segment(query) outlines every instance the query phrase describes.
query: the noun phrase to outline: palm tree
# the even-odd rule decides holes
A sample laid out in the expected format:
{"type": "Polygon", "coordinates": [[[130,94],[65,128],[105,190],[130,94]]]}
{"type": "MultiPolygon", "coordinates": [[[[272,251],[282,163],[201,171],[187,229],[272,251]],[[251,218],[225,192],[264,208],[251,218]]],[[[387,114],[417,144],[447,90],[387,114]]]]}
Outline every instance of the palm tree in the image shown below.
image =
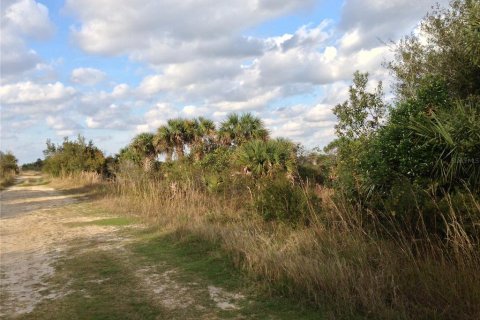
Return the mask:
{"type": "Polygon", "coordinates": [[[143,164],[144,170],[147,172],[151,170],[152,166],[154,160],[157,155],[157,151],[154,144],[154,135],[151,133],[142,133],[134,137],[130,145],[133,150],[141,157],[143,164]]]}
{"type": "Polygon", "coordinates": [[[193,120],[193,137],[191,143],[191,150],[193,154],[196,161],[200,160],[202,158],[206,148],[210,147],[215,138],[216,129],[213,121],[202,117],[193,120]]]}
{"type": "Polygon", "coordinates": [[[254,116],[250,113],[244,113],[240,118],[240,124],[239,145],[253,139],[263,140],[266,141],[269,137],[268,131],[265,127],[263,121],[259,118],[254,116]]]}
{"type": "Polygon", "coordinates": [[[227,119],[220,124],[219,135],[219,139],[222,144],[229,146],[233,143],[237,134],[240,121],[239,116],[238,114],[234,113],[227,115],[227,119]]]}
{"type": "Polygon", "coordinates": [[[269,136],[268,130],[266,129],[262,120],[254,116],[250,113],[245,113],[240,116],[235,113],[228,115],[226,120],[221,123],[219,134],[220,141],[224,144],[230,146],[238,146],[252,139],[267,140],[269,136]]]}
{"type": "Polygon", "coordinates": [[[164,125],[164,126],[159,127],[153,141],[157,152],[161,153],[165,153],[167,162],[171,162],[175,146],[172,133],[169,126],[164,125]]]}
{"type": "Polygon", "coordinates": [[[185,146],[189,144],[192,140],[193,136],[193,124],[191,121],[179,118],[174,119],[170,119],[167,123],[169,127],[172,137],[173,143],[175,147],[176,154],[178,159],[183,159],[185,154],[184,150],[185,146]]]}

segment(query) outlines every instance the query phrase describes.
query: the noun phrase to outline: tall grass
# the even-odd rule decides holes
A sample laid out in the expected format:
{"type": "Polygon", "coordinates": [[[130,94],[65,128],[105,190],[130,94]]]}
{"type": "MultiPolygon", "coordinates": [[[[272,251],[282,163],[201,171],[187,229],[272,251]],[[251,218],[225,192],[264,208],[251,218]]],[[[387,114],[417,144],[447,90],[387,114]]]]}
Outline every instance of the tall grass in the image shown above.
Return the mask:
{"type": "MultiPolygon", "coordinates": [[[[276,222],[266,222],[253,212],[251,194],[247,188],[236,192],[209,193],[194,183],[194,178],[182,184],[138,174],[135,179],[131,176],[104,184],[106,192],[102,204],[110,209],[143,217],[164,230],[173,232],[180,238],[192,235],[221,246],[231,257],[237,266],[262,283],[266,290],[289,295],[331,313],[334,318],[347,318],[357,316],[387,319],[480,319],[480,258],[478,233],[465,230],[463,223],[457,216],[456,208],[450,198],[448,216],[444,217],[447,232],[446,239],[440,239],[428,233],[410,232],[393,224],[386,230],[384,222],[366,223],[360,209],[339,197],[333,197],[333,191],[325,188],[315,190],[322,201],[322,208],[308,226],[292,227],[287,224],[276,222]]],[[[479,216],[480,204],[470,194],[471,204],[468,208],[471,215],[479,216]]]]}
{"type": "Polygon", "coordinates": [[[15,172],[6,172],[0,176],[0,190],[3,190],[10,186],[14,184],[15,180],[15,176],[16,176],[15,172]]]}

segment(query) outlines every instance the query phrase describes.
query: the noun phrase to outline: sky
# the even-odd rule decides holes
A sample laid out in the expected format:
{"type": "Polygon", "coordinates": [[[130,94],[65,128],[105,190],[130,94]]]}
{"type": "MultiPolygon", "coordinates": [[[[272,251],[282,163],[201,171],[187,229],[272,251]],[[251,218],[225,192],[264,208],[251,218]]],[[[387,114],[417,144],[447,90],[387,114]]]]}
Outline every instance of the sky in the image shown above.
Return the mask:
{"type": "Polygon", "coordinates": [[[346,99],[353,72],[369,72],[373,87],[377,81],[383,81],[387,97],[392,79],[384,64],[393,58],[392,45],[404,36],[418,29],[419,22],[436,2],[428,0],[191,0],[70,0],[63,1],[1,0],[0,106],[1,126],[0,149],[12,151],[22,164],[41,158],[47,138],[58,143],[65,137],[75,138],[79,133],[91,140],[107,154],[113,154],[129,143],[134,135],[143,132],[153,132],[170,118],[204,116],[219,122],[232,112],[250,112],[263,119],[272,136],[286,137],[309,148],[324,146],[334,139],[335,116],[331,112],[332,107],[346,99]]]}

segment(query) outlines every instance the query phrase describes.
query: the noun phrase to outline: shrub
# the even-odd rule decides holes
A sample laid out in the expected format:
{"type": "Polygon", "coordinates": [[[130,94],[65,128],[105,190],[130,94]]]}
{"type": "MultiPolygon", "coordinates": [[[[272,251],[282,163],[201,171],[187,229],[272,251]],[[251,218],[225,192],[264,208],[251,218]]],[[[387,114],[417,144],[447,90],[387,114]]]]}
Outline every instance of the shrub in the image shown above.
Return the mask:
{"type": "Polygon", "coordinates": [[[84,137],[78,136],[77,140],[71,141],[66,137],[61,145],[56,145],[47,140],[47,148],[44,152],[46,157],[44,163],[43,170],[48,173],[54,176],[59,176],[65,174],[78,173],[84,171],[102,173],[105,166],[105,158],[101,150],[99,150],[90,140],[87,144],[84,137]]]}
{"type": "Polygon", "coordinates": [[[35,162],[27,163],[22,165],[22,170],[26,170],[41,171],[43,167],[43,162],[39,157],[35,162]]]}
{"type": "Polygon", "coordinates": [[[299,224],[307,224],[310,220],[312,212],[319,212],[320,200],[314,194],[303,189],[299,186],[293,184],[285,178],[278,178],[274,179],[267,179],[261,182],[258,186],[259,189],[257,195],[254,196],[254,206],[257,213],[262,216],[264,220],[268,221],[277,220],[290,223],[294,225],[299,224]]]}
{"type": "Polygon", "coordinates": [[[13,175],[17,173],[19,169],[17,164],[18,162],[17,158],[12,154],[14,153],[9,152],[3,153],[5,152],[0,151],[0,172],[1,176],[13,175]]]}

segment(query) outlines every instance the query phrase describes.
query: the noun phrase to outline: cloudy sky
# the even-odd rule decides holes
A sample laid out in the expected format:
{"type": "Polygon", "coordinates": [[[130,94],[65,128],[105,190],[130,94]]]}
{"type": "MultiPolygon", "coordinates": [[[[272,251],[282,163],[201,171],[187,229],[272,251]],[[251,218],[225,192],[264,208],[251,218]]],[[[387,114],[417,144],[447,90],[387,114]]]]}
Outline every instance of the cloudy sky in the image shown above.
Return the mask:
{"type": "Polygon", "coordinates": [[[63,1],[1,0],[1,80],[0,84],[1,150],[12,150],[23,163],[41,157],[47,137],[58,143],[63,137],[81,134],[92,140],[108,154],[113,154],[137,133],[154,130],[170,118],[204,116],[220,121],[230,112],[251,112],[263,118],[273,136],[283,136],[311,147],[324,145],[333,139],[334,119],[330,108],[345,99],[352,73],[357,70],[370,72],[372,79],[388,81],[389,74],[381,65],[392,57],[389,43],[414,30],[420,20],[436,1],[430,0],[114,0],[69,0],[63,1]]]}

